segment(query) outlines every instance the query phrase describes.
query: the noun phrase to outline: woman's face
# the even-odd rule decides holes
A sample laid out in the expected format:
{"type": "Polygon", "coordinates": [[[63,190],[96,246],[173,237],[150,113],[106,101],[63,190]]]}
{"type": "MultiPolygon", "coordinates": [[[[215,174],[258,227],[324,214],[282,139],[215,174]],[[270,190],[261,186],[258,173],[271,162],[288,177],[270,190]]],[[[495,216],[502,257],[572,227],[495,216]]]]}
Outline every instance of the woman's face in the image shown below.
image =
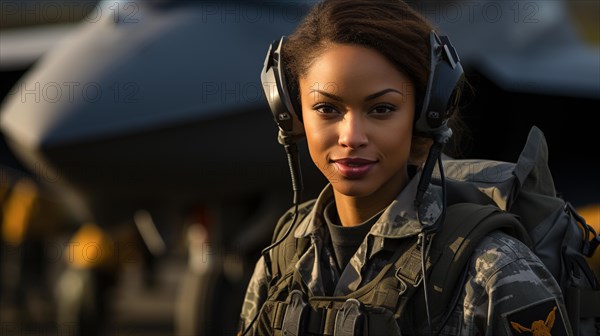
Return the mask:
{"type": "Polygon", "coordinates": [[[313,62],[306,75],[299,79],[303,119],[310,154],[313,161],[333,186],[335,191],[348,196],[365,197],[374,195],[383,188],[395,188],[396,194],[408,181],[407,166],[411,145],[414,110],[414,86],[407,76],[401,73],[382,55],[370,48],[344,44],[334,44],[313,62]]]}

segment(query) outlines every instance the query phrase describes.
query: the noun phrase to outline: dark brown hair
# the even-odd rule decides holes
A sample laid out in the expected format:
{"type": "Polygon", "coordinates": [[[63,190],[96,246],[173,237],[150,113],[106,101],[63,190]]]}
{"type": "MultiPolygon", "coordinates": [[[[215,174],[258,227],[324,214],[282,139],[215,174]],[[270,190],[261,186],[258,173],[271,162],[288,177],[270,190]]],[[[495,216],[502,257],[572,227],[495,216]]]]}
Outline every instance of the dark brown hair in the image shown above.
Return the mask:
{"type": "MultiPolygon", "coordinates": [[[[293,33],[289,37],[284,45],[282,55],[286,68],[290,90],[296,97],[296,104],[299,109],[298,79],[305,75],[315,59],[333,44],[351,44],[371,48],[382,54],[401,72],[409,77],[415,86],[415,100],[417,107],[426,88],[430,66],[430,56],[429,36],[433,27],[426,19],[401,0],[326,0],[315,5],[293,33]]],[[[424,161],[431,140],[414,135],[411,151],[412,160],[418,162],[424,161]]]]}

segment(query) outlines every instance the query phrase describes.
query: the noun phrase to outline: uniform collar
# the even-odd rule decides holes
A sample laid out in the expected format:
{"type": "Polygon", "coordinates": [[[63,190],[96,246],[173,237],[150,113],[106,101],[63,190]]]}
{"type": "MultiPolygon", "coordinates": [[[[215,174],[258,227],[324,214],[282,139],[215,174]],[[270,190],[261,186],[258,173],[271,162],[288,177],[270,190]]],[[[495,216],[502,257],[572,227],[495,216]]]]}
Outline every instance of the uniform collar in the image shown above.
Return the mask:
{"type": "MultiPolygon", "coordinates": [[[[422,230],[423,226],[419,221],[414,201],[421,172],[419,171],[413,177],[406,186],[390,204],[384,211],[380,217],[370,230],[369,234],[376,237],[389,238],[402,238],[418,234],[422,230]]],[[[332,184],[327,184],[318,197],[310,213],[305,217],[296,230],[294,236],[298,238],[306,237],[318,231],[326,224],[324,221],[324,211],[326,206],[334,197],[332,184]]],[[[421,219],[426,225],[433,225],[441,213],[442,205],[441,188],[430,184],[418,212],[421,219]]]]}

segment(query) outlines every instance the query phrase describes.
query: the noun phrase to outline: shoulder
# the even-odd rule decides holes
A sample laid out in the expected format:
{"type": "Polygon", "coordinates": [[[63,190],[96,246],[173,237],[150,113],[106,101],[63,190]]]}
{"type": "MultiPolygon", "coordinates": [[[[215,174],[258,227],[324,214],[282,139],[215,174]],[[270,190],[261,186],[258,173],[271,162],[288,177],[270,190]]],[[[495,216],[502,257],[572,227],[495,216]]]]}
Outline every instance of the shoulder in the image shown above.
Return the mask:
{"type": "Polygon", "coordinates": [[[500,231],[494,231],[483,239],[474,250],[471,257],[470,270],[471,274],[479,285],[486,287],[493,287],[522,282],[533,286],[544,287],[553,294],[560,296],[560,290],[556,282],[541,260],[524,244],[519,240],[500,231]]]}
{"type": "Polygon", "coordinates": [[[537,320],[545,321],[551,314],[556,322],[554,330],[568,331],[569,325],[564,315],[566,311],[560,287],[539,258],[524,244],[515,238],[499,231],[494,231],[483,239],[478,245],[472,254],[467,281],[464,288],[463,300],[465,327],[478,329],[478,325],[485,325],[487,330],[494,335],[510,334],[517,324],[529,326],[537,320]]]}
{"type": "Polygon", "coordinates": [[[240,331],[251,325],[253,320],[260,310],[267,297],[268,285],[269,279],[266,272],[266,267],[264,259],[261,257],[256,264],[254,271],[248,285],[242,306],[240,317],[240,331]]]}
{"type": "Polygon", "coordinates": [[[505,267],[515,263],[535,264],[544,265],[541,261],[527,246],[517,239],[506,234],[500,231],[494,231],[482,239],[473,252],[471,262],[471,268],[483,278],[488,279],[505,267]]]}
{"type": "MultiPolygon", "coordinates": [[[[290,207],[279,219],[275,227],[273,238],[274,242],[281,233],[285,231],[289,225],[291,225],[295,210],[295,206],[290,207]]],[[[305,217],[312,209],[316,203],[316,199],[314,199],[301,203],[298,207],[298,212],[299,220],[305,217]]]]}

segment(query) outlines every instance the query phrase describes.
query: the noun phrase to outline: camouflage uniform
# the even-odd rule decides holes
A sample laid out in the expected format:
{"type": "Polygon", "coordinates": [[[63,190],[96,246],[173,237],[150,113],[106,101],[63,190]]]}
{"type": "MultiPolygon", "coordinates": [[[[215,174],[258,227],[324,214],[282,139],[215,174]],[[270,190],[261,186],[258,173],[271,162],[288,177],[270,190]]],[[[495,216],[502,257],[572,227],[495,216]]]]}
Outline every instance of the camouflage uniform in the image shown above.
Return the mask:
{"type": "MultiPolygon", "coordinates": [[[[510,335],[523,332],[544,329],[556,334],[571,334],[561,292],[559,286],[540,260],[522,243],[500,232],[494,232],[479,243],[471,258],[466,279],[448,320],[440,335],[510,335]]],[[[376,276],[385,264],[389,263],[388,241],[417,235],[423,230],[413,205],[420,174],[416,174],[407,186],[385,210],[371,229],[342,273],[338,272],[334,254],[328,243],[329,236],[323,215],[324,208],[333,198],[332,186],[328,185],[320,194],[309,213],[299,224],[293,234],[296,238],[310,237],[310,245],[295,265],[310,296],[342,296],[357,290],[376,276]]],[[[241,313],[241,330],[248,326],[261,308],[266,299],[269,284],[264,259],[260,258],[248,287],[241,313]]],[[[441,193],[439,187],[430,185],[418,214],[424,223],[433,223],[441,213],[441,193]]]]}

